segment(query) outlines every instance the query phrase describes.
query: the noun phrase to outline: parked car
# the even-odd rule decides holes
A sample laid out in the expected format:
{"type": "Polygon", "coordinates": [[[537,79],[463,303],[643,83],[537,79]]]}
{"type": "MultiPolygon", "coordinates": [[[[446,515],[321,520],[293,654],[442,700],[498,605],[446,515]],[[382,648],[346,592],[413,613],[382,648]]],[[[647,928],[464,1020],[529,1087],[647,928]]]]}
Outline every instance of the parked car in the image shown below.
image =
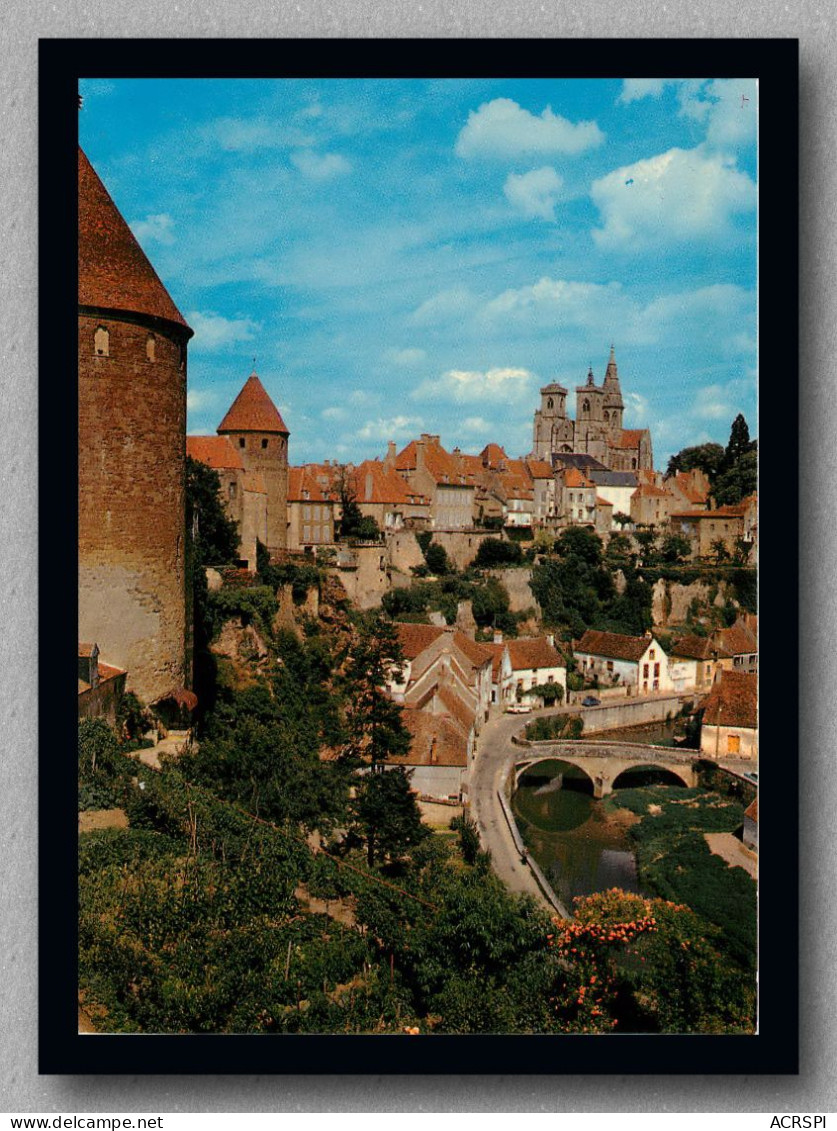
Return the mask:
{"type": "Polygon", "coordinates": [[[582,701],[582,706],[587,707],[597,706],[600,705],[600,700],[592,696],[586,696],[582,701]]]}
{"type": "Polygon", "coordinates": [[[507,713],[520,714],[530,713],[532,709],[530,705],[521,703],[513,703],[506,708],[507,713]]]}

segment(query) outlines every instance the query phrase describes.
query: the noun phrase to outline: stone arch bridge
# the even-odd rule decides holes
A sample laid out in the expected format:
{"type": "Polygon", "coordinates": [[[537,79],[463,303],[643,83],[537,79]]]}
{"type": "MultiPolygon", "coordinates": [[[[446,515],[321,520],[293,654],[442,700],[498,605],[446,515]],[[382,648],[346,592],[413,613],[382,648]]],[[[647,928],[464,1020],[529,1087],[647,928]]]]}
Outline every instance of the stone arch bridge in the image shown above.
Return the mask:
{"type": "Polygon", "coordinates": [[[545,761],[561,760],[583,771],[593,782],[593,797],[599,799],[611,793],[618,778],[624,771],[647,767],[666,770],[678,777],[685,786],[692,787],[698,783],[693,763],[701,757],[699,751],[615,742],[580,741],[562,742],[546,741],[526,744],[517,755],[514,763],[515,787],[524,772],[545,761]]]}

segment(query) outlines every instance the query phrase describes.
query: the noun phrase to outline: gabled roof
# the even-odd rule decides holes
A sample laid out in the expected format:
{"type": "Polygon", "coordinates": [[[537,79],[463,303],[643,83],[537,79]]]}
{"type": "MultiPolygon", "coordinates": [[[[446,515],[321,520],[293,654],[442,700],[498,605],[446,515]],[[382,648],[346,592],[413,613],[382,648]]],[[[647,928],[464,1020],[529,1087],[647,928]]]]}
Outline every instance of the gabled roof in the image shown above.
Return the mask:
{"type": "Polygon", "coordinates": [[[405,707],[402,711],[402,719],[411,735],[411,749],[406,755],[391,757],[388,761],[394,764],[428,766],[432,765],[465,767],[467,763],[468,735],[465,729],[458,721],[447,715],[435,715],[420,709],[405,707]]]}
{"type": "Polygon", "coordinates": [[[408,483],[396,472],[388,468],[378,460],[367,460],[350,471],[350,481],[358,504],[421,505],[430,505],[427,498],[410,487],[408,483]]]}
{"type": "Polygon", "coordinates": [[[731,656],[757,653],[758,649],[757,638],[753,632],[743,624],[736,624],[731,627],[720,630],[715,634],[720,655],[731,656]]]}
{"type": "Polygon", "coordinates": [[[186,450],[187,456],[216,470],[243,470],[244,464],[238,451],[226,436],[186,436],[186,450]]]}
{"type": "Polygon", "coordinates": [[[638,484],[638,474],[634,472],[599,470],[594,468],[589,470],[587,474],[591,481],[598,486],[619,487],[636,487],[638,484]]]}
{"type": "Polygon", "coordinates": [[[621,449],[633,449],[638,447],[642,439],[647,433],[648,429],[640,429],[628,430],[622,429],[615,442],[609,446],[621,449]]]}
{"type": "Polygon", "coordinates": [[[508,458],[503,447],[495,443],[491,442],[486,445],[479,454],[479,458],[482,464],[490,467],[494,466],[508,458]]]}
{"type": "Polygon", "coordinates": [[[654,642],[653,637],[646,636],[636,637],[595,630],[587,630],[574,649],[576,653],[585,653],[615,659],[619,659],[636,662],[641,658],[649,646],[654,642]]]}
{"type": "Polygon", "coordinates": [[[307,466],[288,468],[288,502],[331,502],[330,497],[324,492],[316,478],[307,466]]]}
{"type": "Polygon", "coordinates": [[[598,507],[611,507],[614,505],[612,501],[603,498],[597,495],[595,502],[598,507]]]}
{"type": "Polygon", "coordinates": [[[546,479],[551,480],[554,474],[551,464],[544,460],[530,458],[525,461],[526,466],[532,479],[546,479]]]}
{"type": "Polygon", "coordinates": [[[744,810],[744,816],[758,823],[758,797],[756,796],[749,806],[744,810]]]}
{"type": "Polygon", "coordinates": [[[477,643],[459,631],[437,626],[407,623],[399,623],[395,625],[405,660],[412,661],[444,635],[450,636],[452,643],[465,655],[472,667],[479,668],[491,661],[493,655],[487,647],[477,643]]]}
{"type": "Polygon", "coordinates": [[[191,337],[192,332],[84,153],[78,149],[78,305],[150,316],[178,325],[191,337]]]}
{"type": "Polygon", "coordinates": [[[410,441],[396,457],[395,466],[398,471],[408,471],[416,469],[418,445],[423,442],[424,467],[438,486],[474,486],[473,475],[461,471],[457,465],[457,458],[446,451],[439,442],[438,437],[423,435],[420,441],[410,441]]]}
{"type": "Polygon", "coordinates": [[[564,474],[564,484],[566,487],[579,488],[592,488],[596,485],[589,479],[577,468],[571,467],[566,470],[564,474]]]}
{"type": "Polygon", "coordinates": [[[704,702],[703,722],[708,725],[737,727],[755,729],[757,725],[757,676],[736,671],[722,670],[712,689],[704,702]]]}
{"type": "Polygon", "coordinates": [[[252,372],[216,431],[220,433],[248,431],[289,435],[289,431],[286,427],[282,418],[255,372],[252,372]]]}
{"type": "Polygon", "coordinates": [[[604,471],[608,470],[605,465],[594,457],[585,453],[571,453],[559,452],[557,453],[552,453],[552,462],[555,467],[570,467],[582,469],[586,471],[593,469],[600,471],[604,471]]]}
{"type": "Polygon", "coordinates": [[[507,645],[513,671],[531,669],[563,667],[565,662],[562,656],[548,641],[545,637],[512,639],[507,641],[507,645]]]}
{"type": "Polygon", "coordinates": [[[632,494],[631,498],[671,498],[672,496],[665,490],[652,484],[646,483],[641,483],[632,494]]]}
{"type": "Polygon", "coordinates": [[[672,645],[670,654],[672,658],[678,657],[699,660],[708,660],[712,658],[713,646],[710,637],[702,637],[695,635],[684,635],[672,645]]]}

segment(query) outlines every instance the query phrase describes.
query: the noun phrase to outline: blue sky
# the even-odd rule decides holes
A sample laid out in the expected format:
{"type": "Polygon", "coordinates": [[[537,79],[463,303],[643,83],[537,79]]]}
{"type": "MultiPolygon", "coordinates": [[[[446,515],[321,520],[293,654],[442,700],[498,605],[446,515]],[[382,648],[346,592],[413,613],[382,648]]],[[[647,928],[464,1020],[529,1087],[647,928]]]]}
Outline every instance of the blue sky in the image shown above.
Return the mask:
{"type": "Polygon", "coordinates": [[[474,452],[495,440],[513,456],[529,453],[539,386],[556,379],[573,390],[591,363],[600,382],[613,340],[626,404],[625,427],[651,427],[657,467],[684,445],[728,438],[731,421],[742,410],[756,436],[756,86],[751,80],[95,80],[81,82],[80,142],[195,333],[189,349],[189,432],[212,433],[254,365],[291,431],[290,460],[363,460],[426,431],[439,433],[444,445],[474,452]]]}

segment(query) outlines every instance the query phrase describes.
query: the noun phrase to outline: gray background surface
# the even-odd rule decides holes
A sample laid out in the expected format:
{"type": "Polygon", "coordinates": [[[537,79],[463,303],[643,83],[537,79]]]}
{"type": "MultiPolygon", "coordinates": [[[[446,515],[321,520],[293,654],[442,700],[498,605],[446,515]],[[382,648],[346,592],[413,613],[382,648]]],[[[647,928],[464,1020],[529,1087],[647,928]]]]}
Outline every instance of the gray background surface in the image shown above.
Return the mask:
{"type": "MultiPolygon", "coordinates": [[[[592,0],[560,4],[550,0],[397,0],[279,3],[251,0],[241,7],[219,0],[26,3],[8,0],[0,19],[1,222],[3,265],[0,275],[0,354],[2,361],[0,552],[2,556],[0,659],[0,735],[2,739],[0,847],[3,877],[0,910],[0,1111],[112,1112],[211,1111],[836,1111],[834,840],[835,783],[832,708],[835,698],[835,599],[833,585],[837,470],[835,392],[835,172],[837,19],[832,4],[810,1],[768,4],[723,0],[592,0]],[[446,1077],[38,1077],[36,1065],[36,781],[36,463],[37,37],[344,36],[676,37],[742,36],[801,38],[801,235],[802,619],[800,628],[803,653],[801,768],[802,1071],[799,1077],[446,1077]]],[[[763,359],[761,393],[791,402],[792,393],[763,359]]],[[[793,524],[798,514],[797,499],[771,500],[793,524]]],[[[47,375],[43,411],[49,412],[48,382],[75,379],[63,373],[47,375]]],[[[780,921],[763,928],[782,931],[780,921]]]]}

